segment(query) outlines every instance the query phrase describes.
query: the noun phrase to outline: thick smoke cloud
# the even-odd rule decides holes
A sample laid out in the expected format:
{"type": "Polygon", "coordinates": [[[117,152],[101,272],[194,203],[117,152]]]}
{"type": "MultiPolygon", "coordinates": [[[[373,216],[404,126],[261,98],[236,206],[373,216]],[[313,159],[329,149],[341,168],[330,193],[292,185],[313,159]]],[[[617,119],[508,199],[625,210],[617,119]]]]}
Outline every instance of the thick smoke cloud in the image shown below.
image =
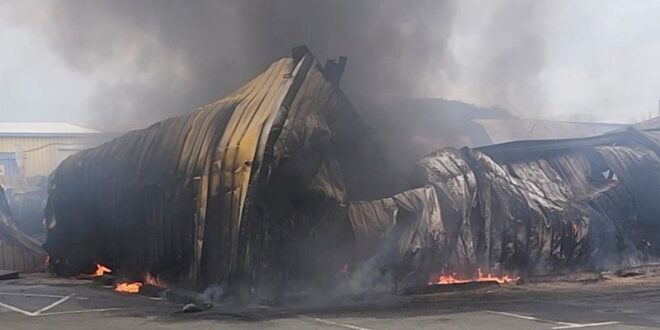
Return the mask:
{"type": "Polygon", "coordinates": [[[427,77],[454,65],[448,46],[455,6],[454,1],[423,0],[414,2],[369,0],[359,1],[254,0],[246,1],[173,1],[146,0],[142,1],[54,1],[44,14],[43,29],[52,48],[63,57],[68,65],[84,73],[97,76],[98,83],[90,108],[88,121],[116,129],[141,126],[149,122],[190,110],[219,98],[241,85],[273,61],[289,54],[292,46],[307,44],[321,60],[342,55],[349,57],[349,66],[343,81],[344,88],[357,103],[413,96],[427,77]]]}
{"type": "Polygon", "coordinates": [[[656,115],[660,75],[657,65],[660,47],[656,41],[660,26],[656,18],[660,8],[658,1],[643,0],[632,3],[615,1],[437,0],[316,0],[202,0],[190,1],[124,0],[56,1],[26,0],[18,2],[0,2],[0,47],[6,59],[0,63],[2,120],[63,120],[116,129],[139,127],[167,116],[182,113],[228,94],[298,44],[309,44],[320,60],[341,55],[350,57],[342,87],[361,110],[376,100],[378,109],[381,102],[404,97],[441,97],[486,106],[499,105],[522,117],[623,122],[637,121],[656,115]]]}
{"type": "MultiPolygon", "coordinates": [[[[482,60],[474,60],[472,65],[477,66],[471,69],[469,64],[463,65],[463,79],[474,79],[470,86],[475,86],[479,101],[486,104],[498,104],[518,113],[529,116],[536,116],[545,110],[544,97],[541,86],[540,73],[544,69],[546,49],[545,36],[548,30],[548,25],[552,20],[556,4],[522,0],[507,0],[492,8],[488,19],[484,20],[485,24],[478,33],[478,50],[474,54],[480,54],[482,60]]],[[[477,9],[468,8],[474,13],[477,9]]],[[[468,11],[465,15],[471,15],[468,11]]]]}

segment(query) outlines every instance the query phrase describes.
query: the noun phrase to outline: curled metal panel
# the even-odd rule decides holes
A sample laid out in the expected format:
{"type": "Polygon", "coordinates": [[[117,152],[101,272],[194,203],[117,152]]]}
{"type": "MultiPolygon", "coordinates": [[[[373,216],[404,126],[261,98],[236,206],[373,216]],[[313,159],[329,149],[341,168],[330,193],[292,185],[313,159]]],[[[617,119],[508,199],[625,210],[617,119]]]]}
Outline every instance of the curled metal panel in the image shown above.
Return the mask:
{"type": "Polygon", "coordinates": [[[168,119],[141,130],[130,132],[101,146],[80,153],[65,160],[52,175],[47,220],[52,226],[48,233],[46,248],[56,262],[50,267],[58,274],[76,273],[96,262],[111,266],[116,274],[137,278],[149,273],[177,285],[201,288],[213,284],[245,284],[248,289],[263,283],[270,287],[276,286],[274,277],[284,284],[292,273],[305,278],[304,266],[295,260],[310,260],[307,251],[329,249],[321,247],[333,240],[314,236],[323,228],[340,232],[347,223],[340,204],[345,203],[348,193],[343,180],[343,161],[351,156],[336,151],[350,150],[351,137],[335,133],[348,123],[335,118],[356,118],[352,107],[334,81],[327,80],[324,69],[305,47],[294,49],[294,56],[275,62],[264,72],[229,96],[186,115],[168,119]],[[350,144],[346,149],[338,148],[337,144],[350,144]],[[311,247],[298,252],[301,246],[311,247]]]}

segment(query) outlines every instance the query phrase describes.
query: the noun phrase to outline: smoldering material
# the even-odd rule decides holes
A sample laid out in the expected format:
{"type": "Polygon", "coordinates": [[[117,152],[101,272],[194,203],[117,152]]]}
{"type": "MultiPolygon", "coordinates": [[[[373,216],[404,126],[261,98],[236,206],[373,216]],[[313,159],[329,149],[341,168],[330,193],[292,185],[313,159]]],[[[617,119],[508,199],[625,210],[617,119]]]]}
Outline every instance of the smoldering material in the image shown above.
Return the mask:
{"type": "Polygon", "coordinates": [[[349,215],[358,239],[368,243],[366,255],[378,250],[383,242],[397,241],[399,253],[390,260],[391,269],[400,275],[394,280],[403,281],[410,279],[419,283],[443,271],[473,274],[479,269],[493,274],[514,273],[526,275],[540,275],[586,270],[610,270],[636,265],[657,258],[658,250],[652,244],[660,239],[659,224],[660,208],[654,199],[660,192],[660,176],[659,137],[655,129],[643,130],[629,129],[591,138],[535,141],[521,141],[472,149],[443,148],[423,158],[418,164],[422,187],[380,200],[351,203],[349,215]]]}

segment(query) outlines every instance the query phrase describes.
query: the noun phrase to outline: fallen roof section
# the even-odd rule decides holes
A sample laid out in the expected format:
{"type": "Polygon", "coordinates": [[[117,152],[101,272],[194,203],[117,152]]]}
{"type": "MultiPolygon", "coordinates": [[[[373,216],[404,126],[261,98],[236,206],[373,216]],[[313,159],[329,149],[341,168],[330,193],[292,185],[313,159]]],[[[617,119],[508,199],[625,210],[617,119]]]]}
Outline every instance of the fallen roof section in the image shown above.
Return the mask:
{"type": "Polygon", "coordinates": [[[473,275],[478,270],[495,274],[520,273],[537,275],[588,269],[603,270],[639,264],[660,255],[660,250],[651,243],[660,241],[660,207],[655,200],[660,193],[660,148],[648,132],[630,129],[589,138],[539,141],[521,141],[476,148],[443,148],[423,158],[418,164],[422,187],[386,199],[368,202],[352,202],[349,215],[358,239],[369,243],[371,254],[379,255],[372,242],[377,241],[390,257],[382,267],[389,267],[399,280],[427,281],[435,275],[446,271],[473,275]],[[401,205],[397,200],[404,195],[419,196],[414,207],[401,205]]]}

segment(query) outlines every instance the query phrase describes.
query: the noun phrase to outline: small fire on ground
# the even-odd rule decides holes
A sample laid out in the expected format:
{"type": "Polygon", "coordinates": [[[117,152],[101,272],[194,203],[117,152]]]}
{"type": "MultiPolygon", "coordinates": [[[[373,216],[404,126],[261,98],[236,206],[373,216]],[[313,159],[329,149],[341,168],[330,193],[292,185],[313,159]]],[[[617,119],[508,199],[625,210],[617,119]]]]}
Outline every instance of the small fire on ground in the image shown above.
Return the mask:
{"type": "Polygon", "coordinates": [[[144,282],[121,282],[116,284],[115,291],[125,293],[139,293],[143,285],[147,284],[153,286],[160,288],[167,288],[167,284],[163,281],[158,279],[150,274],[148,272],[145,276],[144,282]]]}
{"type": "Polygon", "coordinates": [[[81,274],[82,277],[92,278],[95,277],[100,277],[107,273],[111,273],[112,271],[111,269],[103,265],[97,263],[95,272],[91,274],[81,274]]]}
{"type": "Polygon", "coordinates": [[[97,269],[96,270],[94,274],[96,277],[102,276],[106,273],[110,273],[112,272],[111,269],[100,264],[96,264],[97,269]]]}
{"type": "MultiPolygon", "coordinates": [[[[144,282],[118,282],[115,286],[114,291],[118,292],[127,293],[139,293],[144,284],[160,288],[167,288],[168,286],[165,282],[152,275],[148,272],[144,277],[144,282]]],[[[92,274],[87,274],[81,275],[89,278],[100,277],[106,274],[112,273],[112,270],[108,267],[97,263],[95,272],[92,274]]]]}
{"type": "Polygon", "coordinates": [[[468,278],[462,277],[454,273],[450,274],[450,275],[442,273],[436,277],[431,280],[428,284],[431,285],[439,285],[456,284],[473,282],[477,282],[494,281],[500,284],[504,284],[516,281],[520,278],[517,276],[511,276],[507,275],[499,276],[493,276],[489,273],[484,275],[480,268],[478,267],[476,276],[472,278],[468,278]]]}
{"type": "Polygon", "coordinates": [[[118,292],[129,293],[138,293],[143,285],[141,282],[136,282],[130,283],[126,282],[122,282],[117,284],[114,290],[118,292]]]}

